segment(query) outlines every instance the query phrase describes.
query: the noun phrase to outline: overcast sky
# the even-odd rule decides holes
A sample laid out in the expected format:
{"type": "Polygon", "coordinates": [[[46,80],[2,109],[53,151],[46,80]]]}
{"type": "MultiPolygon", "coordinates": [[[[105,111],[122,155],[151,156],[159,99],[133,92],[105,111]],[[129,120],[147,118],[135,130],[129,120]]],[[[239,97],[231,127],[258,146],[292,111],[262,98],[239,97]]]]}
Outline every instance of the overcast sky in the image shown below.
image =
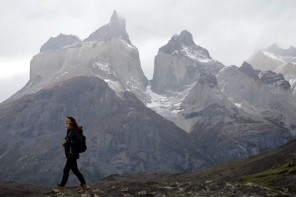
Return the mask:
{"type": "Polygon", "coordinates": [[[0,92],[0,102],[7,98],[23,87],[29,79],[30,61],[34,55],[38,54],[41,46],[51,37],[56,37],[59,33],[76,35],[82,40],[100,27],[108,23],[114,10],[126,18],[126,29],[133,44],[139,49],[141,62],[143,70],[148,79],[153,78],[154,58],[161,46],[165,45],[174,34],[178,34],[185,29],[192,33],[195,43],[207,49],[212,57],[227,66],[232,65],[240,66],[244,60],[248,59],[256,50],[267,47],[275,42],[282,48],[287,48],[292,45],[296,47],[296,0],[290,0],[50,0],[46,1],[34,0],[0,0],[0,29],[0,92]]]}

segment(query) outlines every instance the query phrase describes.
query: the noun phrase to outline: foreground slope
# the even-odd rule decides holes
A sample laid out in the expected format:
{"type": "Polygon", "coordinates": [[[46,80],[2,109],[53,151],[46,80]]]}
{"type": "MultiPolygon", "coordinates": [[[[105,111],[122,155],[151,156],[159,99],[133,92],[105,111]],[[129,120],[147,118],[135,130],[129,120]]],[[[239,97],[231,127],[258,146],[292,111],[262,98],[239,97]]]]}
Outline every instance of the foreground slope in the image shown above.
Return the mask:
{"type": "MultiPolygon", "coordinates": [[[[296,146],[296,141],[294,140],[276,150],[258,155],[250,158],[204,169],[193,173],[177,174],[137,174],[126,176],[113,175],[91,185],[92,189],[86,196],[179,196],[270,196],[296,196],[296,156],[295,152],[296,146]]],[[[29,185],[22,185],[4,182],[0,183],[0,193],[6,195],[21,196],[25,194],[28,196],[40,196],[49,194],[49,188],[40,187],[29,185]]],[[[66,190],[65,196],[74,196],[77,186],[68,186],[66,190]]]]}

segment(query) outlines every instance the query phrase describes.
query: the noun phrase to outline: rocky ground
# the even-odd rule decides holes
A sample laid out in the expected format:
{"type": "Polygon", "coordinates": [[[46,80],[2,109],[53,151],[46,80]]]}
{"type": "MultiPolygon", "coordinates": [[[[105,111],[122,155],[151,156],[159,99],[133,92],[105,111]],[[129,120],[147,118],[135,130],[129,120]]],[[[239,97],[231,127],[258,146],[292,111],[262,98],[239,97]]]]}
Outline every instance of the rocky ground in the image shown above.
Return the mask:
{"type": "MultiPolygon", "coordinates": [[[[296,192],[288,189],[277,189],[254,183],[250,182],[213,181],[209,180],[204,182],[188,181],[184,182],[174,181],[149,181],[145,182],[137,181],[122,181],[123,177],[120,177],[118,181],[116,176],[114,180],[106,180],[91,184],[91,191],[82,194],[78,193],[78,187],[72,186],[66,187],[64,195],[55,195],[51,193],[49,188],[26,185],[22,185],[6,184],[5,186],[1,185],[1,196],[29,196],[34,197],[41,196],[45,196],[49,197],[54,196],[59,196],[72,197],[76,196],[87,197],[130,197],[139,196],[156,197],[172,197],[211,196],[295,196],[296,192]]],[[[154,175],[156,178],[162,175],[154,175]]],[[[294,183],[296,180],[294,177],[294,183]]]]}
{"type": "Polygon", "coordinates": [[[293,141],[288,144],[274,151],[258,155],[244,160],[236,161],[190,173],[176,174],[148,174],[118,175],[113,175],[95,183],[90,183],[91,189],[88,193],[80,194],[76,191],[80,188],[73,186],[66,187],[64,195],[54,195],[50,192],[51,188],[29,185],[19,184],[7,182],[1,182],[0,187],[0,196],[28,196],[32,197],[43,196],[56,196],[107,197],[131,197],[136,196],[159,197],[173,197],[214,196],[296,196],[296,141],[293,141]]]}

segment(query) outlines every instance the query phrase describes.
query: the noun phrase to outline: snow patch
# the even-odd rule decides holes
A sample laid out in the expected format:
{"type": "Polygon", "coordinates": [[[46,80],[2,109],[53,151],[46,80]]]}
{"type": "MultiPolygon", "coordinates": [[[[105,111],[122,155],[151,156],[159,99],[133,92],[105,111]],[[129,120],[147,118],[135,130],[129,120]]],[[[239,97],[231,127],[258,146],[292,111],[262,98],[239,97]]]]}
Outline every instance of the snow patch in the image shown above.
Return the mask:
{"type": "Polygon", "coordinates": [[[68,74],[67,70],[66,72],[65,72],[60,76],[64,76],[68,74]]]}
{"type": "Polygon", "coordinates": [[[139,86],[140,86],[137,81],[136,79],[135,81],[132,75],[129,82],[128,80],[126,83],[127,85],[130,89],[129,90],[128,88],[129,92],[131,88],[133,90],[137,90],[135,91],[139,90],[139,86]]]}
{"type": "Polygon", "coordinates": [[[184,54],[186,56],[193,60],[206,63],[213,61],[213,60],[204,55],[197,50],[195,50],[189,47],[183,47],[183,49],[181,50],[184,54]]]}
{"type": "Polygon", "coordinates": [[[111,74],[110,65],[111,64],[99,61],[97,61],[92,64],[92,65],[95,70],[96,68],[105,72],[108,74],[111,74]]]}
{"type": "Polygon", "coordinates": [[[104,80],[112,90],[114,90],[117,95],[120,96],[121,96],[121,93],[125,91],[121,84],[119,82],[110,80],[111,79],[104,79],[104,80]]]}
{"type": "Polygon", "coordinates": [[[238,108],[242,108],[242,104],[240,103],[234,103],[238,108]]]}
{"type": "Polygon", "coordinates": [[[135,50],[136,48],[136,50],[138,49],[134,46],[130,44],[125,40],[124,39],[120,39],[123,44],[124,44],[125,48],[125,49],[130,50],[135,50]]]}
{"type": "Polygon", "coordinates": [[[150,96],[150,101],[151,102],[147,103],[147,107],[150,108],[160,114],[166,113],[167,114],[176,114],[184,110],[180,108],[180,107],[184,98],[188,95],[189,91],[193,88],[196,82],[192,83],[194,84],[189,85],[186,89],[181,92],[175,92],[170,95],[174,95],[172,96],[170,96],[160,95],[151,90],[151,86],[148,86],[146,92],[144,92],[150,96]]]}
{"type": "Polygon", "coordinates": [[[296,84],[296,79],[290,79],[289,82],[291,86],[295,86],[296,84]]]}
{"type": "Polygon", "coordinates": [[[146,93],[151,97],[151,102],[149,103],[147,103],[147,107],[154,109],[159,109],[156,111],[158,111],[163,108],[164,108],[164,109],[169,107],[170,106],[169,99],[168,97],[160,95],[156,93],[151,90],[151,86],[148,86],[147,89],[146,93]]]}
{"type": "Polygon", "coordinates": [[[78,47],[81,43],[82,42],[75,42],[75,43],[68,45],[63,46],[62,49],[56,51],[66,50],[66,49],[78,47]]]}
{"type": "Polygon", "coordinates": [[[288,63],[284,61],[281,57],[282,56],[276,56],[276,55],[272,53],[267,51],[263,51],[263,54],[268,57],[272,59],[280,61],[284,63],[288,63]]]}
{"type": "Polygon", "coordinates": [[[267,51],[263,51],[263,54],[272,59],[280,61],[284,64],[291,63],[294,65],[296,64],[296,57],[290,56],[279,56],[267,51]]]}

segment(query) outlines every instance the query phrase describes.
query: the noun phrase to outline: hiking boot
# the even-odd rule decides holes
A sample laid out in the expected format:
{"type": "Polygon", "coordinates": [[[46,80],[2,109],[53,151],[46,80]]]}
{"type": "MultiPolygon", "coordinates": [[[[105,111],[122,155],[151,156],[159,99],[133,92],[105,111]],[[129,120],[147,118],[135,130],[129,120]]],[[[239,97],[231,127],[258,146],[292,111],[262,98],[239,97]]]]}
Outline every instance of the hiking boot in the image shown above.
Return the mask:
{"type": "Polygon", "coordinates": [[[80,190],[78,191],[79,193],[88,191],[89,189],[90,191],[90,187],[86,184],[81,184],[80,190]]]}
{"type": "Polygon", "coordinates": [[[52,189],[52,192],[57,193],[55,194],[60,194],[64,193],[64,187],[60,186],[56,187],[58,188],[52,189]]]}

